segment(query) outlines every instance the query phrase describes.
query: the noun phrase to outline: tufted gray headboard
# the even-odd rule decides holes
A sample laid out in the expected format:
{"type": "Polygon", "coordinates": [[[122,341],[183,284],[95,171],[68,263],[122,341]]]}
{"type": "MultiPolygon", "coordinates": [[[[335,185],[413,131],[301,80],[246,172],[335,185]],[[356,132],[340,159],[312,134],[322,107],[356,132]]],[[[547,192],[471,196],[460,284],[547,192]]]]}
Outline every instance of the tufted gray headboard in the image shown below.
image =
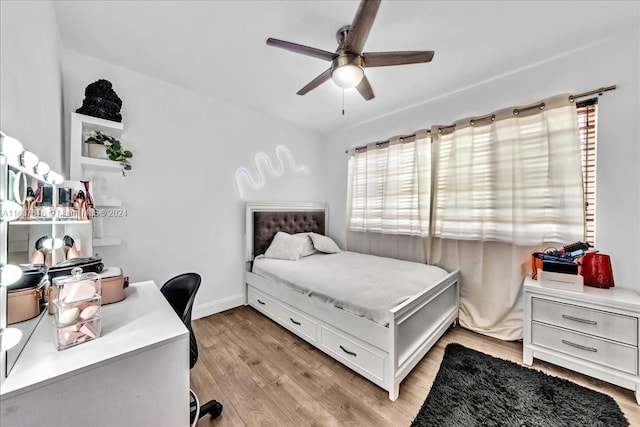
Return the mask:
{"type": "Polygon", "coordinates": [[[254,257],[264,253],[270,244],[273,238],[278,231],[286,232],[291,234],[303,232],[313,232],[325,235],[327,227],[327,208],[325,204],[319,203],[279,203],[249,202],[246,207],[245,252],[245,261],[252,261],[254,257]]]}

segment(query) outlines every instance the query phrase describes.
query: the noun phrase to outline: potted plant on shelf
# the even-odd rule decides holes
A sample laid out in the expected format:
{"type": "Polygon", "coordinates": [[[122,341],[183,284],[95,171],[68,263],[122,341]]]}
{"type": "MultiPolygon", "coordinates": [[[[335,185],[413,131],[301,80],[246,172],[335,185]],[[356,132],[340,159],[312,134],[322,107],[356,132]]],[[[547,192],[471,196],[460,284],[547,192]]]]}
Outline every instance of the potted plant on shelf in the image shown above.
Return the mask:
{"type": "Polygon", "coordinates": [[[129,160],[134,156],[130,150],[125,150],[120,141],[116,138],[99,131],[92,131],[84,142],[89,144],[89,153],[90,157],[107,158],[110,160],[119,162],[122,167],[122,172],[123,176],[126,176],[126,171],[133,169],[129,160]],[[105,153],[101,154],[101,149],[105,153]]]}

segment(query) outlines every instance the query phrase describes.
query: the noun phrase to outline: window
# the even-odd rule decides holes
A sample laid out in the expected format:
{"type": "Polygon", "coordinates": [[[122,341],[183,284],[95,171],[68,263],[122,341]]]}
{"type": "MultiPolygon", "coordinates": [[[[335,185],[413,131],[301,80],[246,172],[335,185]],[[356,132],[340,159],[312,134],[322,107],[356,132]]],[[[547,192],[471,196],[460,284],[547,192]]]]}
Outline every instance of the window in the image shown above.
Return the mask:
{"type": "Polygon", "coordinates": [[[425,132],[409,140],[393,139],[388,143],[358,149],[351,155],[349,163],[349,189],[350,193],[349,230],[353,231],[428,236],[431,182],[431,147],[429,135],[425,132]]]}
{"type": "Polygon", "coordinates": [[[352,153],[349,165],[349,230],[354,231],[431,236],[456,240],[509,242],[519,246],[532,246],[581,240],[585,238],[585,218],[589,224],[588,235],[594,235],[595,183],[595,105],[592,101],[589,108],[581,103],[578,107],[565,95],[558,95],[538,104],[521,108],[507,108],[477,120],[460,120],[446,132],[434,127],[430,133],[409,142],[396,138],[387,143],[363,148],[352,153]],[[584,141],[582,148],[576,142],[576,134],[584,141]],[[585,216],[585,197],[588,212],[585,216]]]}
{"type": "Polygon", "coordinates": [[[585,241],[595,247],[595,224],[596,202],[595,191],[596,193],[596,129],[597,107],[597,98],[592,99],[577,103],[578,125],[579,134],[581,145],[584,194],[585,212],[585,241]]]}
{"type": "Polygon", "coordinates": [[[548,100],[546,108],[538,110],[531,108],[516,116],[509,108],[496,114],[495,120],[476,123],[460,121],[453,132],[435,135],[439,149],[433,219],[433,235],[447,239],[477,241],[496,241],[512,243],[518,246],[534,246],[580,240],[584,234],[583,191],[581,171],[580,147],[576,144],[577,124],[575,106],[564,97],[548,100]]]}

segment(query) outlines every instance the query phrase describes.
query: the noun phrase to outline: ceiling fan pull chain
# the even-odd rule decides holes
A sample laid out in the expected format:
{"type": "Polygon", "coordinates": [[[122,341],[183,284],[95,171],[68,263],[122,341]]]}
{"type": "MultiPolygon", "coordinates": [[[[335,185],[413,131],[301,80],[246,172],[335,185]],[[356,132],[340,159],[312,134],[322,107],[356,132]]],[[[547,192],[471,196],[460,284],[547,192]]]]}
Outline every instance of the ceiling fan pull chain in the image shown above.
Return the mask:
{"type": "Polygon", "coordinates": [[[343,117],[345,115],[344,102],[344,89],[342,89],[342,113],[343,117]]]}

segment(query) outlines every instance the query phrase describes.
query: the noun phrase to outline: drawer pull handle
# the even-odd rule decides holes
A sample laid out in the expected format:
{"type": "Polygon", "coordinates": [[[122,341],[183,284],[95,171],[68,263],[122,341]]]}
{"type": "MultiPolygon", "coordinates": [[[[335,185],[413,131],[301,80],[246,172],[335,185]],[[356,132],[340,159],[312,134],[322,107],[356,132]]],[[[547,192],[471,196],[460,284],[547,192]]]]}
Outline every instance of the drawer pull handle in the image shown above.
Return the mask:
{"type": "Polygon", "coordinates": [[[262,305],[263,305],[267,304],[259,299],[257,299],[257,302],[262,305]]]}
{"type": "Polygon", "coordinates": [[[300,324],[302,323],[298,322],[292,318],[290,316],[290,321],[294,324],[298,326],[302,325],[300,324]]]}
{"type": "Polygon", "coordinates": [[[357,357],[357,354],[354,352],[350,351],[346,349],[341,345],[339,345],[340,349],[344,351],[346,353],[351,356],[357,357]]]}
{"type": "Polygon", "coordinates": [[[595,321],[584,319],[579,318],[568,315],[563,314],[562,317],[569,320],[575,321],[581,323],[593,325],[597,325],[597,322],[595,321]]]}
{"type": "Polygon", "coordinates": [[[598,351],[596,348],[590,347],[585,346],[574,343],[571,342],[566,340],[562,340],[562,343],[570,346],[576,348],[583,350],[592,352],[596,352],[598,351]]]}

